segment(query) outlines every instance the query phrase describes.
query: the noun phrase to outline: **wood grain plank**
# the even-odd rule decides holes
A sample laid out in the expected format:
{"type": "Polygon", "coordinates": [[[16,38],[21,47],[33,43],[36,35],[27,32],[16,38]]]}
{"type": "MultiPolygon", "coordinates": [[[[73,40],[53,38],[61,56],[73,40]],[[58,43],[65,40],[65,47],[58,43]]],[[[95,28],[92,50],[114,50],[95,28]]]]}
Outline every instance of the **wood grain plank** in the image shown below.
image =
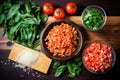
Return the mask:
{"type": "MultiPolygon", "coordinates": [[[[120,42],[120,36],[119,38],[120,32],[120,16],[108,16],[107,19],[105,26],[100,30],[96,32],[89,31],[85,29],[84,28],[82,24],[81,17],[82,16],[71,16],[64,18],[67,20],[71,20],[72,21],[82,28],[84,38],[85,42],[84,40],[84,45],[88,44],[88,43],[93,41],[96,40],[103,40],[108,43],[112,46],[113,46],[114,49],[119,50],[120,50],[120,46],[119,48],[120,42]]],[[[53,22],[51,21],[56,20],[52,17],[49,17],[48,21],[46,22],[48,23],[53,22]]]]}
{"type": "MultiPolygon", "coordinates": [[[[120,16],[108,16],[107,19],[105,27],[107,25],[112,25],[110,26],[115,25],[119,25],[120,27],[120,16]]],[[[69,16],[64,19],[69,20],[70,20],[74,22],[80,26],[82,26],[83,27],[81,19],[81,16],[69,16]]],[[[49,16],[47,23],[49,23],[57,19],[53,18],[55,17],[49,16]]]]}
{"type": "Polygon", "coordinates": [[[4,36],[2,35],[4,30],[3,27],[0,27],[0,49],[5,50],[10,50],[12,46],[8,46],[7,43],[11,41],[9,40],[8,40],[6,35],[4,36]]]}
{"type": "MultiPolygon", "coordinates": [[[[100,30],[96,32],[89,31],[85,29],[84,28],[81,21],[81,16],[69,16],[64,19],[72,21],[75,23],[79,26],[81,27],[83,33],[84,39],[84,46],[90,42],[96,40],[103,40],[110,44],[112,46],[113,46],[114,49],[119,50],[120,50],[120,45],[119,47],[120,43],[120,36],[119,38],[120,32],[120,16],[108,16],[107,19],[105,26],[100,30]]],[[[12,46],[7,46],[7,42],[11,40],[8,40],[6,36],[3,37],[2,35],[3,31],[3,27],[0,27],[0,49],[5,50],[10,50],[12,46]]],[[[54,18],[55,17],[49,16],[48,20],[46,24],[46,25],[50,23],[51,22],[57,20],[54,18]]]]}

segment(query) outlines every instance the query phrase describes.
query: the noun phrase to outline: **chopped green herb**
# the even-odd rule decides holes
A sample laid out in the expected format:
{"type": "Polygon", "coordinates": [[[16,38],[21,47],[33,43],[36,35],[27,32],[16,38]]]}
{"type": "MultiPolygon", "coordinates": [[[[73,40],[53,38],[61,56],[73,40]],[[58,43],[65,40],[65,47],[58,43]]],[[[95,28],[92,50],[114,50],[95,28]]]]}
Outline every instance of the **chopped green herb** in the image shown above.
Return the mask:
{"type": "Polygon", "coordinates": [[[99,10],[95,9],[87,9],[86,8],[85,13],[82,18],[83,22],[83,23],[88,29],[93,30],[98,30],[102,24],[103,24],[104,20],[103,12],[99,10]]]}

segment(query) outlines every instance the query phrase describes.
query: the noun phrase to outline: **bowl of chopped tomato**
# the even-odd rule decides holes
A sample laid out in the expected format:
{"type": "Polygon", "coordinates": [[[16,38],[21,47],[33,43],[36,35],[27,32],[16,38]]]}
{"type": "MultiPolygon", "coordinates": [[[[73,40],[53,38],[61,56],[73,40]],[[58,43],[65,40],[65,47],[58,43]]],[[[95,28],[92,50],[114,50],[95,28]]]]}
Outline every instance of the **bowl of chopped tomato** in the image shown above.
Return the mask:
{"type": "Polygon", "coordinates": [[[83,42],[83,38],[82,33],[80,28],[81,27],[77,25],[73,22],[66,20],[58,20],[54,21],[45,26],[45,27],[42,32],[41,35],[40,39],[40,43],[41,49],[46,55],[55,60],[66,60],[70,59],[75,56],[79,54],[81,50],[83,42]]]}
{"type": "Polygon", "coordinates": [[[116,59],[116,55],[114,50],[109,44],[105,42],[100,40],[95,40],[97,41],[94,41],[88,44],[83,51],[82,56],[83,63],[86,69],[91,72],[97,74],[102,74],[107,72],[111,70],[115,63],[116,59]]]}

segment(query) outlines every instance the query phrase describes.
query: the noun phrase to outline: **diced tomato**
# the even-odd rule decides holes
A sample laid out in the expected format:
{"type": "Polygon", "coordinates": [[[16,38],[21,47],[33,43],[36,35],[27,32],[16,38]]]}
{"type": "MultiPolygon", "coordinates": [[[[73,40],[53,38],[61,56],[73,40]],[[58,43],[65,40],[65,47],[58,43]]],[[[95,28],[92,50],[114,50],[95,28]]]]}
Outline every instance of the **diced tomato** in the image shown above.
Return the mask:
{"type": "Polygon", "coordinates": [[[59,25],[57,25],[53,26],[53,27],[48,33],[48,34],[45,39],[47,42],[47,44],[45,44],[49,47],[48,48],[53,55],[54,56],[64,57],[72,55],[72,54],[75,50],[77,45],[77,32],[75,28],[72,28],[74,27],[68,24],[62,23],[59,25]]]}
{"type": "Polygon", "coordinates": [[[112,62],[112,55],[111,48],[106,44],[97,42],[93,42],[95,43],[90,44],[86,49],[84,52],[84,56],[83,54],[84,58],[83,56],[84,62],[84,63],[88,68],[89,69],[95,72],[104,72],[105,70],[105,69],[109,68],[112,62]]]}

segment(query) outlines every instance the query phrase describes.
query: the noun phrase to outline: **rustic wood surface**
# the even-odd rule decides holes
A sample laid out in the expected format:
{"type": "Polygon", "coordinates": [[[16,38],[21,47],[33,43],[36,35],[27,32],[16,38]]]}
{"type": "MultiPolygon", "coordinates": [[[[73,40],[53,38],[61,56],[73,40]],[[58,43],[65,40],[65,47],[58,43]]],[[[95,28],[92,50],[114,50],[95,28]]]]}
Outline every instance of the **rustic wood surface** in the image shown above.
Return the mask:
{"type": "MultiPolygon", "coordinates": [[[[65,18],[68,20],[70,20],[77,24],[77,25],[81,27],[83,33],[84,39],[84,43],[83,48],[90,42],[96,40],[103,40],[110,44],[115,50],[116,54],[116,61],[115,65],[111,71],[105,74],[99,75],[97,75],[93,74],[86,70],[84,66],[82,66],[82,71],[80,75],[81,76],[76,77],[71,79],[72,78],[67,78],[67,72],[62,75],[61,77],[57,78],[54,77],[55,69],[50,68],[48,74],[46,74],[46,75],[36,71],[32,70],[26,70],[22,68],[16,67],[14,66],[15,62],[11,61],[8,60],[8,58],[10,51],[12,47],[10,42],[12,41],[8,40],[6,36],[2,36],[3,31],[3,27],[1,25],[0,30],[0,80],[113,80],[117,78],[118,80],[119,76],[115,75],[113,75],[117,73],[120,74],[120,56],[120,36],[120,16],[108,16],[107,18],[107,22],[104,27],[104,28],[96,32],[92,32],[85,29],[84,28],[81,22],[81,17],[79,16],[69,16],[65,18]]],[[[56,20],[54,18],[50,16],[46,24],[46,25],[52,21],[56,20]]]]}
{"type": "MultiPolygon", "coordinates": [[[[81,16],[70,16],[65,18],[66,20],[70,20],[77,24],[77,25],[81,27],[83,33],[84,39],[84,43],[85,45],[89,43],[90,42],[97,40],[101,40],[105,41],[111,45],[115,50],[120,50],[120,36],[119,38],[120,32],[120,16],[109,16],[107,17],[107,21],[105,25],[101,30],[93,32],[91,31],[86,30],[83,26],[81,20],[81,16]]],[[[11,49],[11,46],[7,46],[7,42],[11,41],[9,40],[8,40],[6,36],[2,36],[3,32],[3,27],[0,27],[0,49],[9,50],[11,49]]],[[[53,21],[55,21],[55,18],[51,16],[48,18],[47,24],[53,21]]]]}
{"type": "MultiPolygon", "coordinates": [[[[9,61],[8,58],[10,51],[12,47],[10,41],[5,37],[7,36],[2,37],[3,29],[3,27],[0,27],[0,80],[118,80],[116,79],[120,80],[120,79],[119,75],[115,75],[117,74],[115,73],[120,74],[120,36],[119,38],[120,34],[120,1],[118,0],[32,0],[30,1],[34,1],[41,7],[44,3],[48,1],[52,2],[55,6],[55,8],[60,7],[64,9],[65,9],[65,4],[70,1],[77,3],[78,8],[76,14],[75,14],[72,16],[66,13],[66,16],[71,16],[65,18],[74,22],[79,25],[82,29],[82,30],[84,37],[84,46],[88,44],[90,42],[96,40],[103,40],[107,42],[115,49],[116,55],[116,61],[115,65],[111,71],[106,74],[96,75],[93,74],[86,70],[84,66],[82,66],[82,71],[80,75],[81,76],[76,77],[71,79],[72,78],[67,78],[67,72],[60,76],[62,77],[56,78],[54,76],[55,70],[50,68],[50,69],[47,75],[45,75],[41,73],[34,71],[27,70],[27,71],[22,68],[16,67],[13,65],[16,64],[12,61],[9,61]],[[86,7],[90,5],[98,5],[102,7],[106,12],[108,17],[107,18],[107,22],[103,29],[100,30],[96,32],[92,32],[87,30],[83,28],[80,18],[80,16],[82,12],[85,8],[86,7]]],[[[48,23],[49,23],[54,20],[56,20],[52,17],[49,17],[47,24],[48,23]]],[[[1,5],[4,0],[0,0],[0,5],[1,5]]],[[[23,1],[29,1],[27,0],[20,0],[23,1]]]]}

